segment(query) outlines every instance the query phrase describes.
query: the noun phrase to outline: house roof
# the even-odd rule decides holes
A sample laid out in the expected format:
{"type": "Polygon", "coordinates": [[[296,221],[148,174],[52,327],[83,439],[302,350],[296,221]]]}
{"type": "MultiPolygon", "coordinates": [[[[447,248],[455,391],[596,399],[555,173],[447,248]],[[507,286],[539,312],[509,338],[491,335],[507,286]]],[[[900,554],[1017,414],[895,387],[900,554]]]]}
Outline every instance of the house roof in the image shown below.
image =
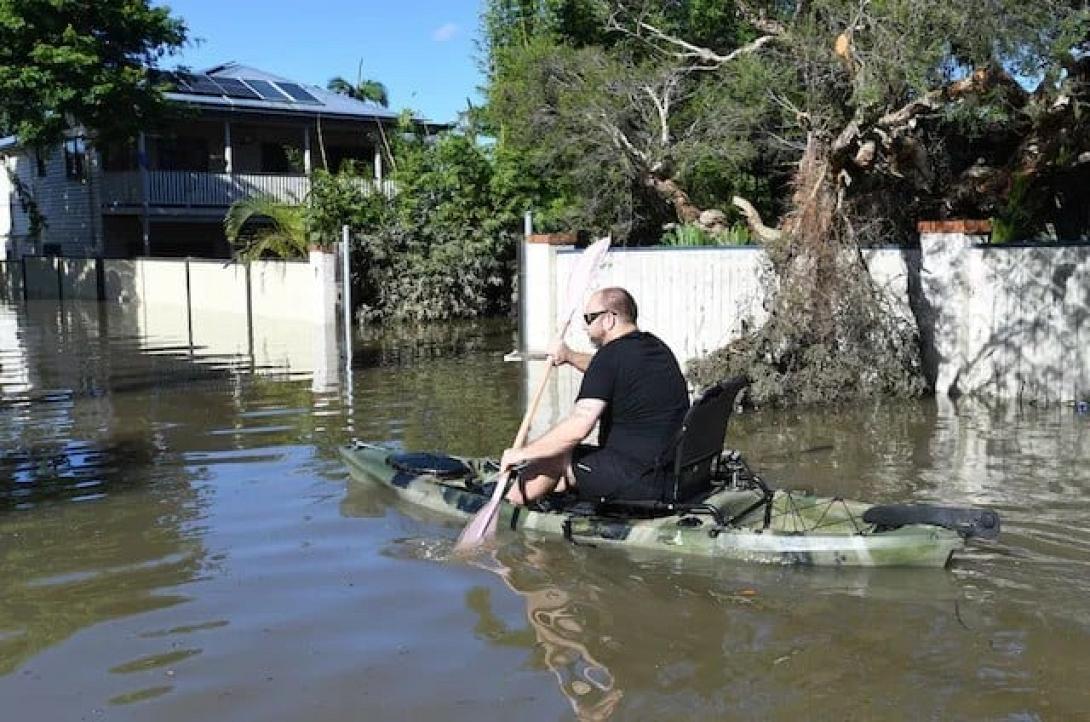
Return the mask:
{"type": "MultiPolygon", "coordinates": [[[[170,100],[194,107],[213,110],[250,112],[313,117],[317,116],[362,119],[395,119],[400,114],[369,101],[362,101],[312,85],[301,83],[249,66],[232,61],[211,67],[199,73],[185,73],[174,71],[152,71],[175,88],[163,94],[170,100]],[[217,78],[233,80],[229,88],[216,83],[217,78]]],[[[449,123],[435,122],[414,114],[413,119],[416,123],[434,129],[452,127],[449,123]]],[[[20,147],[17,136],[0,137],[0,151],[20,147]]]]}
{"type": "MultiPolygon", "coordinates": [[[[251,111],[310,116],[334,116],[364,119],[395,119],[399,114],[372,102],[357,100],[314,85],[302,83],[233,61],[209,68],[198,74],[180,73],[162,73],[161,77],[174,85],[174,90],[166,93],[166,97],[173,101],[208,109],[251,111]],[[219,88],[224,92],[217,92],[217,79],[231,79],[235,81],[230,88],[219,88]]],[[[440,125],[415,115],[414,121],[429,125],[440,125]]]]}

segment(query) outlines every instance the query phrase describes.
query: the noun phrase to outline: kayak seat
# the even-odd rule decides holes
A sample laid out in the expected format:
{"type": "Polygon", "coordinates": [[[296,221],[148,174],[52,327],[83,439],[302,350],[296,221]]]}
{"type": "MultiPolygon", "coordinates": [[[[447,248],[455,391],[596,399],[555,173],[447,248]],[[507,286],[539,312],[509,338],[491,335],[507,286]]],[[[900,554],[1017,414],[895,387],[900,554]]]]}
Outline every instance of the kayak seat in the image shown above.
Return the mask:
{"type": "Polygon", "coordinates": [[[673,467],[667,478],[668,483],[663,501],[668,504],[693,503],[703,499],[712,491],[712,483],[716,465],[725,445],[727,425],[737,397],[749,382],[745,377],[735,377],[720,382],[704,390],[693,402],[672,445],[673,467]]]}
{"type": "Polygon", "coordinates": [[[606,500],[596,503],[595,512],[608,515],[645,517],[669,515],[707,508],[702,503],[714,490],[713,481],[725,443],[727,425],[738,394],[749,384],[745,377],[734,377],[720,382],[706,389],[694,400],[673,440],[664,453],[662,458],[673,459],[672,464],[660,465],[659,472],[664,479],[663,496],[658,500],[637,501],[629,500],[606,500]]]}

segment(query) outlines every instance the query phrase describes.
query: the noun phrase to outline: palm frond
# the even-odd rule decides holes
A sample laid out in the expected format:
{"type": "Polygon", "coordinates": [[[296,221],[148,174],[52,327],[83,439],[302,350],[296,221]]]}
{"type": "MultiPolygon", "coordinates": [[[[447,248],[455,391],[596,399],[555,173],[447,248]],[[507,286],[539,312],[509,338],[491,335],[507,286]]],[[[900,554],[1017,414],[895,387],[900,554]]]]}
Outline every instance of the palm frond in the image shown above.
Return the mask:
{"type": "Polygon", "coordinates": [[[235,202],[228,210],[224,219],[225,235],[240,257],[254,259],[270,253],[285,258],[307,256],[307,242],[303,207],[283,203],[270,197],[256,196],[235,202]],[[252,226],[249,233],[244,232],[248,223],[257,219],[265,219],[268,225],[252,226]]]}

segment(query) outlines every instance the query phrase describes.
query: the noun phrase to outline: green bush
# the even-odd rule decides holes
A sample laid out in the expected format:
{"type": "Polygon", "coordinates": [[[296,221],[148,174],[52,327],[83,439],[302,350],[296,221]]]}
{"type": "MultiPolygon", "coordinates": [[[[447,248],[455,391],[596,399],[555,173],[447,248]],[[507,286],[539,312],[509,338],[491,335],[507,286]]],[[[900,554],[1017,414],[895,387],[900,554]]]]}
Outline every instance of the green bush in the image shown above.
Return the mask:
{"type": "Polygon", "coordinates": [[[710,234],[697,226],[690,224],[676,225],[664,234],[661,241],[663,245],[672,246],[694,247],[701,246],[714,246],[719,244],[710,234]]]}
{"type": "Polygon", "coordinates": [[[340,238],[342,225],[349,225],[352,241],[352,284],[357,318],[363,322],[405,321],[418,322],[497,315],[509,312],[515,243],[522,219],[501,207],[503,202],[492,188],[493,164],[488,154],[463,135],[451,134],[434,139],[399,136],[394,149],[395,161],[391,177],[399,191],[391,200],[379,194],[365,194],[357,177],[345,174],[316,173],[308,205],[309,229],[317,239],[340,238]]]}
{"type": "Polygon", "coordinates": [[[743,224],[736,224],[719,233],[711,233],[693,224],[684,224],[673,227],[663,234],[661,241],[662,245],[681,247],[725,246],[733,246],[748,245],[752,242],[748,228],[743,224]]]}

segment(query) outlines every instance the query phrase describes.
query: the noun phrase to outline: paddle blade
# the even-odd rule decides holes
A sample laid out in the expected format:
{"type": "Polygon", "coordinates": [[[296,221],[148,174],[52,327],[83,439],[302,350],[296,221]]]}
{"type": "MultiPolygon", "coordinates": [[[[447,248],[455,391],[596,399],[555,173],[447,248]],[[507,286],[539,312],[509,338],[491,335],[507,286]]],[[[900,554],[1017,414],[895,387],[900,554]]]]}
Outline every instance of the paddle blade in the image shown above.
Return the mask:
{"type": "Polygon", "coordinates": [[[471,551],[495,534],[498,512],[507,486],[506,479],[500,478],[497,474],[496,481],[491,498],[474,516],[460,534],[454,548],[454,552],[461,553],[471,551]]]}
{"type": "Polygon", "coordinates": [[[586,293],[590,288],[594,277],[600,269],[602,261],[610,247],[611,241],[608,236],[598,240],[586,248],[580,255],[569,276],[564,299],[563,311],[557,319],[562,326],[566,326],[575,312],[582,307],[586,293]]]}

